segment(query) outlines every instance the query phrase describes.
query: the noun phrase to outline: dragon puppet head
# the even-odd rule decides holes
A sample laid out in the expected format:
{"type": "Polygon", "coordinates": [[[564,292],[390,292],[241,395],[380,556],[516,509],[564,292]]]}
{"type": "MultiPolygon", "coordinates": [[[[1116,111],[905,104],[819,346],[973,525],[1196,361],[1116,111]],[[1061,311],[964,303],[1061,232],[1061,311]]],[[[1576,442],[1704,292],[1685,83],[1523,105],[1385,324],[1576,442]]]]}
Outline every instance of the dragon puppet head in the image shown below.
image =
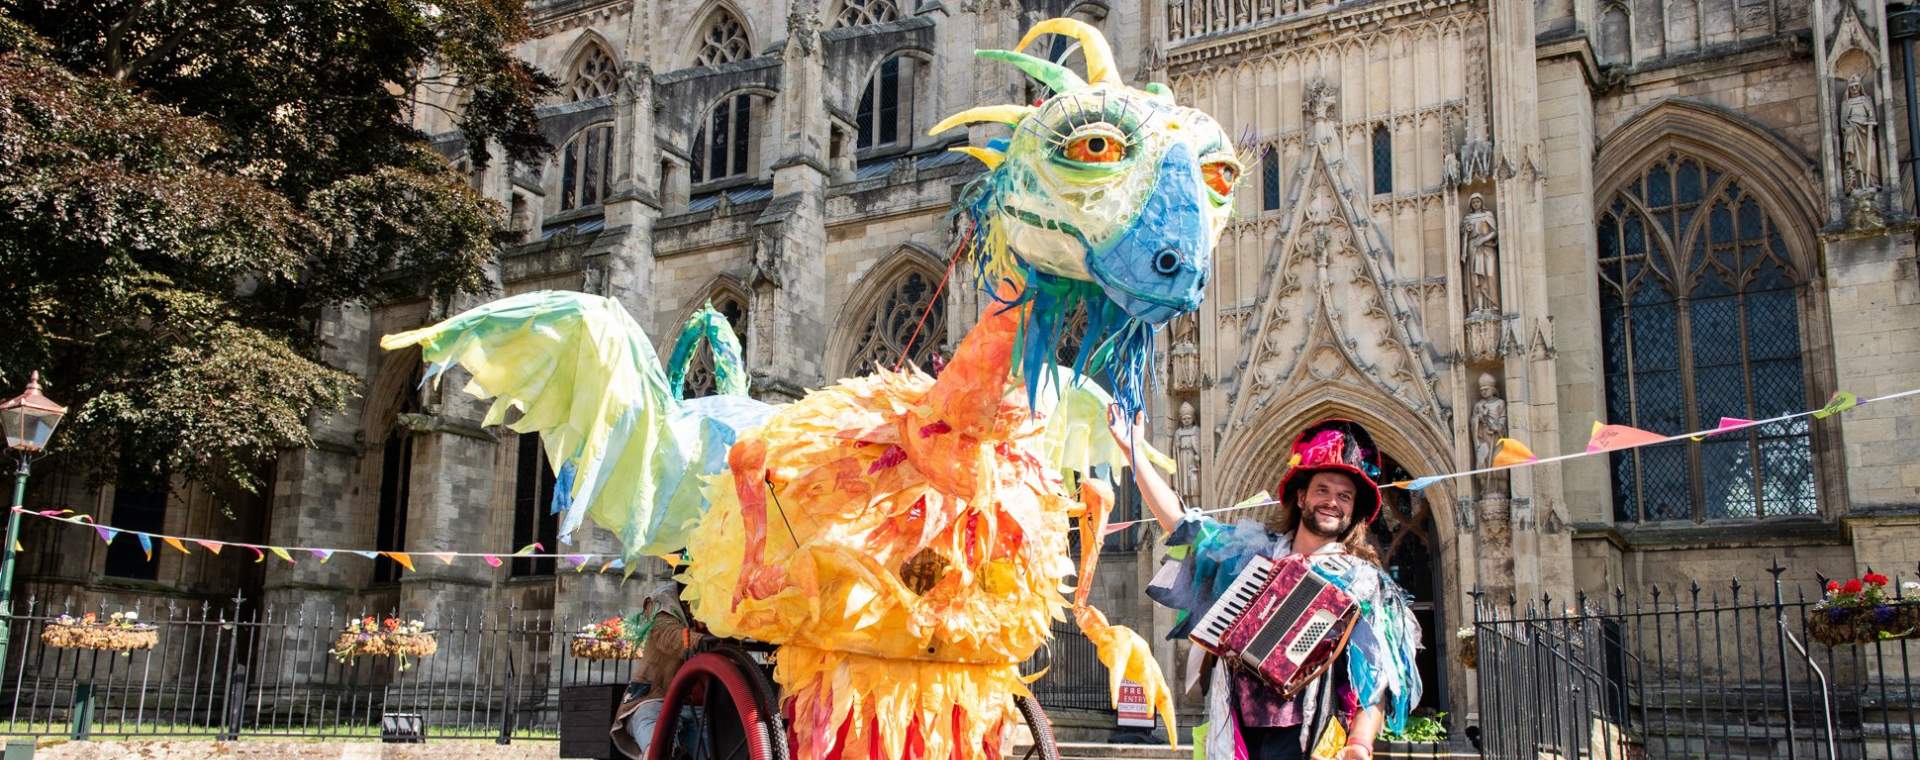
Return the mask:
{"type": "Polygon", "coordinates": [[[1119,404],[1130,412],[1139,407],[1155,327],[1199,307],[1210,275],[1214,246],[1231,213],[1231,198],[1242,169],[1230,138],[1215,120],[1203,112],[1175,104],[1170,89],[1158,82],[1137,90],[1120,81],[1109,45],[1097,29],[1075,19],[1057,18],[1037,23],[1018,44],[1022,50],[1043,34],[1058,34],[1077,40],[1086,63],[1085,79],[1061,64],[1013,51],[978,51],[976,55],[1014,65],[1052,91],[1051,96],[1034,104],[975,107],[947,118],[930,130],[933,135],[963,124],[993,122],[1010,125],[1012,136],[954,149],[980,159],[990,170],[969,184],[959,208],[962,252],[974,260],[983,285],[990,293],[1019,292],[1010,305],[1030,304],[1023,326],[1015,365],[1025,379],[1030,400],[1054,366],[1057,345],[1076,310],[1085,307],[1087,330],[1074,361],[1075,371],[1107,374],[1119,404]]]}

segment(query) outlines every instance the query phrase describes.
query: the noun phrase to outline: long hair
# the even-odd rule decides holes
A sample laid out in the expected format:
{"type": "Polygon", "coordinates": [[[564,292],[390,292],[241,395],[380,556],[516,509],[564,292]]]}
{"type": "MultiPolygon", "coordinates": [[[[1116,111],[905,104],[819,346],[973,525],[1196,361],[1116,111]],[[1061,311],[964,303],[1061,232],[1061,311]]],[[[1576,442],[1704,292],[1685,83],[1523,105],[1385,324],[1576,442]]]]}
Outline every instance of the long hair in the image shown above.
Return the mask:
{"type": "MultiPolygon", "coordinates": [[[[1345,547],[1347,553],[1370,563],[1384,570],[1384,563],[1370,533],[1371,522],[1360,519],[1356,516],[1343,534],[1336,539],[1345,547]]],[[[1305,483],[1288,489],[1282,496],[1281,508],[1269,514],[1265,526],[1268,532],[1291,536],[1299,528],[1303,512],[1299,507],[1299,499],[1305,488],[1305,483]]]]}

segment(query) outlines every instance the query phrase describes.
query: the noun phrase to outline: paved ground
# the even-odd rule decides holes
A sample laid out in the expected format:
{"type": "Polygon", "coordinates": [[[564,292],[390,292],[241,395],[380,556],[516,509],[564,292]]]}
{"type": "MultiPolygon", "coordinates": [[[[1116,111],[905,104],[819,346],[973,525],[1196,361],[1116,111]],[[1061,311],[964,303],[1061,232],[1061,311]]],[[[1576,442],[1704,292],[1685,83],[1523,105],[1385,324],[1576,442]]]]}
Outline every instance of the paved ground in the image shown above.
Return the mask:
{"type": "Polygon", "coordinates": [[[367,742],[286,742],[264,741],[220,742],[201,740],[152,740],[128,742],[74,742],[59,740],[42,740],[34,755],[35,760],[182,760],[208,758],[227,760],[421,760],[455,757],[465,760],[551,760],[557,757],[558,745],[554,742],[526,742],[502,747],[489,742],[436,742],[416,746],[389,745],[367,742]]]}

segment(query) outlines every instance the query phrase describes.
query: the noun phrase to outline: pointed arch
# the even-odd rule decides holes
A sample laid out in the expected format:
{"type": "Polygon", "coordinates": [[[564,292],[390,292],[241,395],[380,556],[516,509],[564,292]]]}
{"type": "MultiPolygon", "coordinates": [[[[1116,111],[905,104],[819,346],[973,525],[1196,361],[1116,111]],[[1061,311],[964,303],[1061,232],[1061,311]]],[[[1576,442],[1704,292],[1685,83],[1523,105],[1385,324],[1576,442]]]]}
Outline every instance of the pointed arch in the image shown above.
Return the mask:
{"type": "Polygon", "coordinates": [[[745,14],[729,0],[715,0],[692,17],[697,20],[690,28],[696,31],[689,43],[685,59],[688,66],[712,66],[744,60],[756,56],[755,36],[745,14]]]}
{"type": "Polygon", "coordinates": [[[582,31],[569,48],[564,60],[566,64],[561,93],[566,102],[576,102],[614,95],[620,85],[620,61],[611,42],[594,30],[588,29],[582,31]]]}
{"type": "Polygon", "coordinates": [[[832,28],[854,27],[881,24],[899,20],[904,16],[898,0],[837,0],[832,16],[832,28]]]}
{"type": "Polygon", "coordinates": [[[939,287],[946,264],[924,246],[907,242],[868,272],[861,281],[836,324],[828,349],[828,365],[847,376],[869,374],[876,364],[890,368],[903,356],[930,372],[933,354],[947,348],[946,290],[939,287]]]}
{"type": "Polygon", "coordinates": [[[918,115],[927,110],[924,84],[935,60],[928,52],[915,48],[901,48],[882,57],[867,71],[854,112],[856,123],[856,151],[861,157],[893,148],[909,148],[919,132],[918,115]]]}
{"type": "MultiPolygon", "coordinates": [[[[1829,334],[1821,289],[1809,286],[1820,273],[1812,163],[1789,145],[1733,113],[1687,100],[1666,100],[1637,113],[1603,142],[1596,164],[1596,296],[1607,419],[1663,432],[1710,427],[1722,417],[1758,419],[1817,403],[1831,387],[1831,367],[1820,336],[1829,334]]],[[[1837,496],[1835,485],[1816,477],[1834,447],[1801,420],[1693,441],[1684,441],[1611,454],[1609,470],[1616,519],[1628,522],[1810,515],[1837,496]]]]}

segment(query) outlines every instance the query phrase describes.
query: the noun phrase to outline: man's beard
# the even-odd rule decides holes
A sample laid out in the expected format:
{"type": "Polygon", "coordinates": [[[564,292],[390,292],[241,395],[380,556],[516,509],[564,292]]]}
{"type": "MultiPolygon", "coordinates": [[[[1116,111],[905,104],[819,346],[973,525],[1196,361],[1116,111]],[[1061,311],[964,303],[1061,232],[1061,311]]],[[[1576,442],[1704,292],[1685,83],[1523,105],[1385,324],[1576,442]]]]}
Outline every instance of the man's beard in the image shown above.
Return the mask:
{"type": "Polygon", "coordinates": [[[1339,539],[1351,528],[1352,522],[1350,518],[1339,520],[1332,530],[1322,530],[1317,523],[1316,516],[1311,510],[1302,514],[1300,524],[1302,528],[1322,538],[1331,539],[1339,539]]]}

